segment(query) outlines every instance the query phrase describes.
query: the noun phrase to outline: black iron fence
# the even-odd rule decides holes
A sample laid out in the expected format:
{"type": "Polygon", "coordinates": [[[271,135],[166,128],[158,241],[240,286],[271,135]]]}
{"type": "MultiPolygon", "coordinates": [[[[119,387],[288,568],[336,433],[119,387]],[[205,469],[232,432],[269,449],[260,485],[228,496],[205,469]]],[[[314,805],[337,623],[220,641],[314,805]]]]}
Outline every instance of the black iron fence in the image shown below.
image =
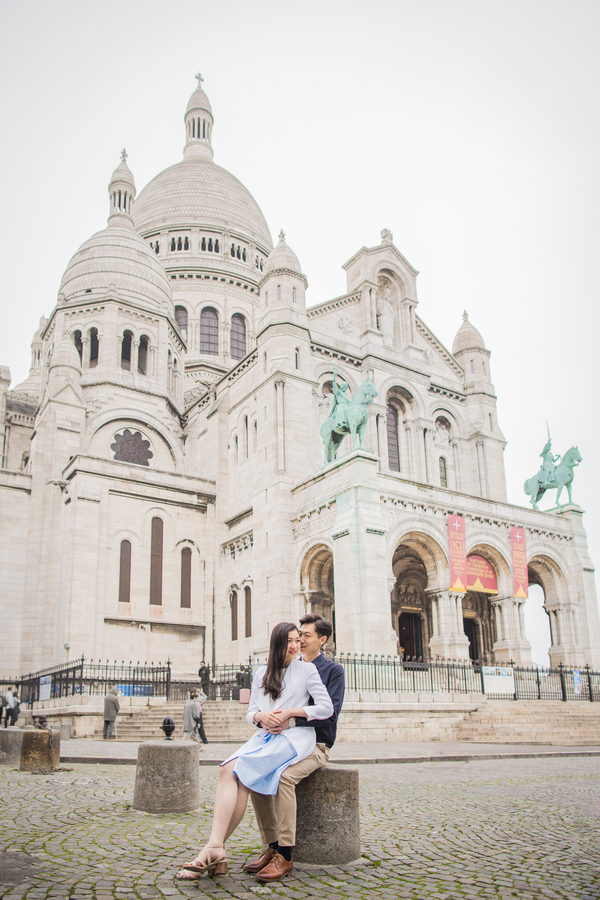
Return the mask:
{"type": "Polygon", "coordinates": [[[569,701],[600,701],[600,673],[591,670],[589,666],[577,668],[560,665],[555,668],[516,665],[511,662],[489,665],[482,661],[433,658],[401,659],[397,657],[359,654],[343,654],[333,657],[344,667],[346,678],[346,690],[363,692],[424,694],[443,692],[474,694],[485,694],[491,699],[531,699],[569,701]]]}
{"type": "Polygon", "coordinates": [[[30,707],[35,702],[85,695],[90,696],[104,696],[113,687],[117,687],[120,696],[145,697],[163,697],[170,700],[171,671],[170,663],[154,665],[129,664],[105,661],[86,660],[82,657],[72,662],[22,676],[18,683],[22,703],[30,707]]]}
{"type": "MultiPolygon", "coordinates": [[[[485,694],[491,699],[521,699],[600,702],[600,674],[587,666],[578,668],[561,665],[555,668],[515,665],[511,662],[489,665],[482,661],[433,658],[401,659],[397,657],[366,654],[337,654],[334,658],[345,670],[346,690],[364,693],[420,695],[446,693],[485,694]]],[[[23,705],[31,707],[34,702],[79,696],[104,696],[115,685],[122,697],[157,697],[175,701],[188,699],[190,690],[204,690],[210,700],[238,700],[242,689],[251,687],[253,673],[261,661],[250,659],[243,665],[224,665],[212,667],[210,683],[202,685],[200,678],[188,681],[172,680],[171,662],[147,665],[87,660],[82,657],[69,663],[25,675],[18,679],[0,679],[0,692],[4,693],[9,685],[16,686],[23,705]]]]}

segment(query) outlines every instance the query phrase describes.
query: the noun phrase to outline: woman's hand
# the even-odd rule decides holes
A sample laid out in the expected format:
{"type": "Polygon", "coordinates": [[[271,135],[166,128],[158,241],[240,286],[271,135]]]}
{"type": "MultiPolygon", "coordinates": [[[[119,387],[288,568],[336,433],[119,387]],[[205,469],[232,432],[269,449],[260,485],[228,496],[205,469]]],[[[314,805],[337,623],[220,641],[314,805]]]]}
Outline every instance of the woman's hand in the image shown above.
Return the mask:
{"type": "Polygon", "coordinates": [[[261,724],[265,730],[270,731],[281,726],[282,722],[282,710],[277,710],[275,711],[267,712],[265,711],[256,713],[254,717],[254,721],[261,724]]]}

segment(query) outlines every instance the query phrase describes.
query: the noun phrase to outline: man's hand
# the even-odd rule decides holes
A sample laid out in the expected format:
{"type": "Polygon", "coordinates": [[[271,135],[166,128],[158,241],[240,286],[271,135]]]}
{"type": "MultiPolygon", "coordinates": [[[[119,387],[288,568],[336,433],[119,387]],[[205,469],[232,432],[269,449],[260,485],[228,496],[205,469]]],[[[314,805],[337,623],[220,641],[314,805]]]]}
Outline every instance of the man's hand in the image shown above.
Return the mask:
{"type": "Polygon", "coordinates": [[[272,727],[268,727],[263,725],[264,730],[272,734],[278,734],[285,730],[289,729],[289,722],[287,719],[284,721],[280,721],[279,724],[272,727]]]}

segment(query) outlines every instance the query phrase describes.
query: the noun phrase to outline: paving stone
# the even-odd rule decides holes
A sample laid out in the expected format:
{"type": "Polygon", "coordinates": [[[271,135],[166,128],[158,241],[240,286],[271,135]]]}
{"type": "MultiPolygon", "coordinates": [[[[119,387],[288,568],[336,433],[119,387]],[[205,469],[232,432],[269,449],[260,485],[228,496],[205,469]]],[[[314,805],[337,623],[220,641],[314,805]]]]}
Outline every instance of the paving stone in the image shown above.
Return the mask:
{"type": "Polygon", "coordinates": [[[92,777],[84,764],[73,764],[72,771],[51,778],[3,770],[0,774],[0,801],[4,813],[0,825],[0,849],[30,860],[30,877],[17,884],[0,880],[0,897],[15,900],[137,900],[189,897],[199,900],[250,900],[263,895],[275,898],[334,900],[548,900],[598,900],[600,896],[600,850],[596,839],[600,816],[600,759],[593,757],[488,760],[471,763],[360,766],[361,800],[362,864],[297,871],[282,883],[263,887],[241,870],[242,863],[257,850],[259,839],[251,810],[229,843],[230,867],[228,876],[186,885],[174,882],[173,873],[203,842],[209,831],[216,772],[208,767],[200,770],[201,807],[196,813],[155,815],[131,810],[135,769],[129,766],[95,766],[92,777]]]}

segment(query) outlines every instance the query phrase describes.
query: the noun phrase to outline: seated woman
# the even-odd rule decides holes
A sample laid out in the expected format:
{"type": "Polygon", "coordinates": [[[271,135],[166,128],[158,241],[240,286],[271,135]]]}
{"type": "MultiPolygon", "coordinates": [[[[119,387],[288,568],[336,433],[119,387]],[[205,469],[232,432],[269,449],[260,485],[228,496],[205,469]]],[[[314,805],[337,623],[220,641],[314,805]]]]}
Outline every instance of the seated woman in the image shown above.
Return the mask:
{"type": "MultiPolygon", "coordinates": [[[[193,862],[185,864],[175,877],[179,880],[194,881],[202,874],[225,874],[227,869],[225,843],[243,818],[250,790],[269,795],[276,795],[280,776],[286,767],[304,759],[312,753],[316,744],[315,729],[310,727],[293,728],[295,718],[328,719],[333,713],[332,702],[314,665],[297,659],[300,648],[299,631],[293,623],[280,623],[272,630],[267,666],[260,667],[255,675],[247,717],[249,724],[260,725],[253,737],[221,764],[215,800],[212,828],[208,842],[193,862]],[[276,728],[287,721],[290,727],[283,733],[273,734],[265,729],[276,728]],[[315,704],[308,706],[310,696],[315,704]]],[[[292,848],[279,848],[285,852],[292,848]]]]}

